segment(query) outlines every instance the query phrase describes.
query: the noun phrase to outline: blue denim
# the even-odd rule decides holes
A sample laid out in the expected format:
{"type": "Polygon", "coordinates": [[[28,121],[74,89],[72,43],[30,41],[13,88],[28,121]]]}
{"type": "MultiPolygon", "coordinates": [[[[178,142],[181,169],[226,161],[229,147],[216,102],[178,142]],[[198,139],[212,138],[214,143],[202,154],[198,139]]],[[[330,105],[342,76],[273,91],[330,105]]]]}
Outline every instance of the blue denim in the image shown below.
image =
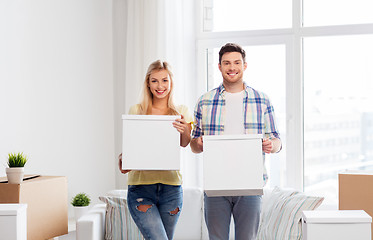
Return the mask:
{"type": "Polygon", "coordinates": [[[142,185],[129,185],[127,198],[128,206],[131,216],[146,240],[171,240],[173,237],[175,228],[182,209],[183,195],[182,187],[180,186],[167,185],[158,183],[160,184],[142,185]],[[145,211],[141,211],[137,208],[141,205],[152,205],[145,211]]]}
{"type": "Polygon", "coordinates": [[[205,208],[205,219],[209,234],[209,240],[229,240],[229,237],[230,224],[232,213],[235,225],[235,240],[255,240],[257,235],[259,225],[261,206],[261,196],[236,196],[232,197],[228,196],[218,197],[209,197],[205,194],[204,200],[205,208]]]}

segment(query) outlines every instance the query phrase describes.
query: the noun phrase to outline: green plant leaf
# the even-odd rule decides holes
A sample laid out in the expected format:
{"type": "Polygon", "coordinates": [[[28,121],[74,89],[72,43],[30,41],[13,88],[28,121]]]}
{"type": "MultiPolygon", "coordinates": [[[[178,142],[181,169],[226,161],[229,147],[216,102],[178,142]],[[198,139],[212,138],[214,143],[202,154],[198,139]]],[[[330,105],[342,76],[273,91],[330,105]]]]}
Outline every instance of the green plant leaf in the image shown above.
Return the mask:
{"type": "Polygon", "coordinates": [[[7,163],[9,168],[16,167],[24,167],[28,159],[27,158],[23,153],[24,152],[19,152],[21,153],[9,153],[8,156],[8,161],[7,163]]]}
{"type": "Polygon", "coordinates": [[[77,193],[73,199],[72,198],[71,204],[74,206],[89,206],[91,200],[89,196],[85,193],[78,193],[78,195],[77,193]]]}

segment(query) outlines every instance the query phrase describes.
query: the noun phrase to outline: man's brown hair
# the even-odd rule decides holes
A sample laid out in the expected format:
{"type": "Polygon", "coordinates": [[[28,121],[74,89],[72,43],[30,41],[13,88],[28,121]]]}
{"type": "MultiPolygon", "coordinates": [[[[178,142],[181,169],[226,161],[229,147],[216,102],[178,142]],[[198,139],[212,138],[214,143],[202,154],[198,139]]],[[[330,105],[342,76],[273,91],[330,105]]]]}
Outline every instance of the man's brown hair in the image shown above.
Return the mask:
{"type": "Polygon", "coordinates": [[[221,64],[221,61],[222,57],[225,53],[232,52],[237,52],[241,53],[242,57],[244,62],[246,62],[246,58],[245,60],[246,54],[244,50],[240,45],[233,43],[228,43],[221,47],[221,48],[219,52],[219,64],[221,64]]]}

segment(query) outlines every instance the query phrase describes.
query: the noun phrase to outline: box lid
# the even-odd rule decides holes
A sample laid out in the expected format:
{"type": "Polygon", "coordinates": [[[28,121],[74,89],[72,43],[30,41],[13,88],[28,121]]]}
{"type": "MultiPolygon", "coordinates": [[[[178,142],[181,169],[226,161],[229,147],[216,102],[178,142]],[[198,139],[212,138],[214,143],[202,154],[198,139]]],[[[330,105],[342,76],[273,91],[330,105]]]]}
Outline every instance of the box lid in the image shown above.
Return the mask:
{"type": "Polygon", "coordinates": [[[236,134],[234,135],[206,135],[202,137],[204,138],[202,139],[211,141],[218,140],[237,140],[254,139],[262,139],[263,137],[263,135],[261,134],[236,134]]]}
{"type": "Polygon", "coordinates": [[[0,216],[14,216],[18,214],[19,212],[27,209],[27,204],[0,204],[0,216]]]}
{"type": "Polygon", "coordinates": [[[309,223],[370,223],[372,222],[372,218],[363,210],[341,210],[329,211],[325,211],[319,210],[321,211],[303,211],[303,218],[304,222],[309,223]]]}
{"type": "Polygon", "coordinates": [[[177,115],[122,115],[122,120],[144,120],[161,121],[173,121],[178,118],[181,118],[181,116],[177,115]]]}

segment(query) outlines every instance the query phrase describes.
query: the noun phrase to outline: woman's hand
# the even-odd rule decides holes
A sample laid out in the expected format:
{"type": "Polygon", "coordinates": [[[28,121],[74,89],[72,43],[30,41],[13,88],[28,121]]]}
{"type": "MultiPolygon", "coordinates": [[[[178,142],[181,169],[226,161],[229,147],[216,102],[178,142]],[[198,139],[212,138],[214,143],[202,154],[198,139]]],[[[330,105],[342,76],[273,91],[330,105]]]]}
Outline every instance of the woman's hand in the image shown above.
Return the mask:
{"type": "Polygon", "coordinates": [[[132,170],[123,170],[122,167],[122,152],[118,157],[119,161],[119,166],[118,164],[119,167],[119,171],[120,169],[121,173],[125,174],[131,171],[132,170]]]}
{"type": "Polygon", "coordinates": [[[190,136],[191,128],[191,124],[186,122],[183,115],[181,115],[181,118],[177,119],[173,122],[173,125],[180,134],[180,146],[185,147],[189,144],[191,138],[190,136]]]}
{"type": "Polygon", "coordinates": [[[181,118],[175,120],[173,123],[174,129],[175,127],[177,131],[182,134],[186,132],[188,128],[188,124],[185,120],[183,115],[181,115],[181,118]]]}

